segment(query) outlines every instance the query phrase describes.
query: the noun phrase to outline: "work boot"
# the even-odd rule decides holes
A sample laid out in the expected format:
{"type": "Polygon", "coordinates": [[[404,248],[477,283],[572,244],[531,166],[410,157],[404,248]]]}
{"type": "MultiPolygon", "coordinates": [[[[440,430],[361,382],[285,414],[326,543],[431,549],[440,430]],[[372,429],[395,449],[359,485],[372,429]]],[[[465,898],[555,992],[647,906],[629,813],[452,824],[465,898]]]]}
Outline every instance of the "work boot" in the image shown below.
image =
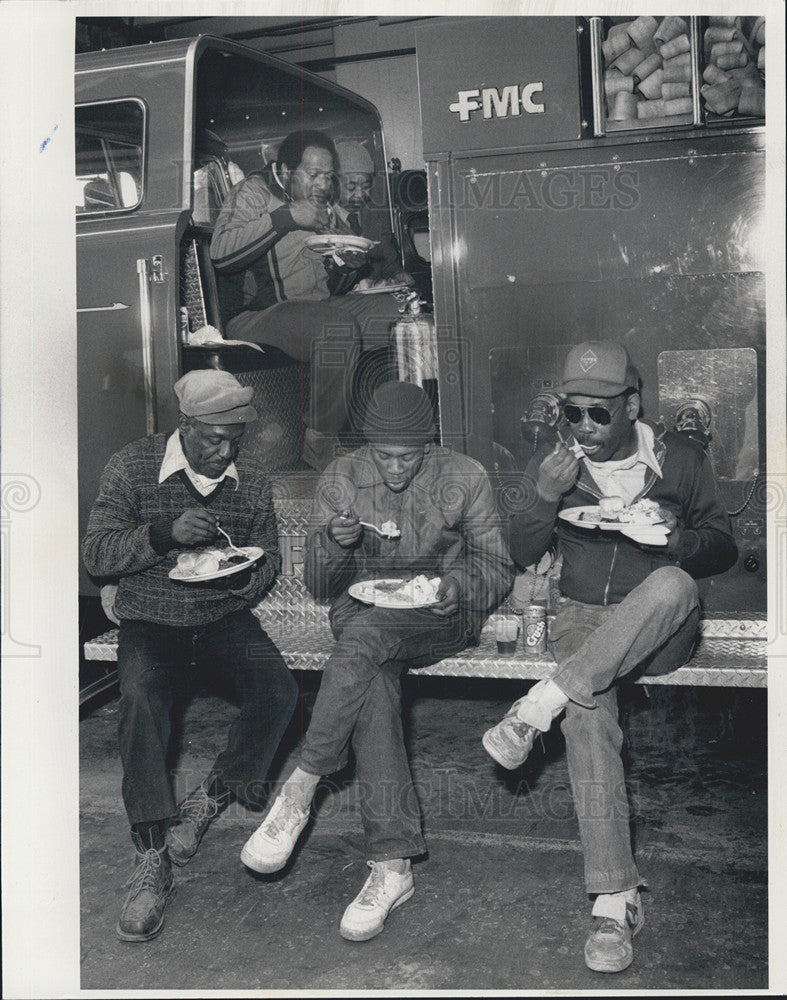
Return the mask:
{"type": "Polygon", "coordinates": [[[359,942],[371,939],[383,930],[385,921],[390,912],[411,898],[414,893],[414,881],[409,861],[406,862],[406,870],[402,873],[397,872],[388,867],[386,862],[367,861],[372,870],[360,893],[346,909],[340,924],[340,935],[346,939],[359,942]]]}
{"type": "Polygon", "coordinates": [[[516,712],[516,702],[500,723],[487,730],[482,737],[482,743],[487,752],[500,764],[507,769],[514,769],[522,764],[532,749],[535,737],[541,733],[537,728],[519,719],[516,712]]]}
{"type": "Polygon", "coordinates": [[[585,962],[588,968],[594,971],[612,973],[623,971],[630,966],[633,960],[632,939],[644,925],[644,908],[639,891],[635,888],[624,892],[599,895],[593,907],[594,925],[586,941],[584,951],[585,962]]]}
{"type": "Polygon", "coordinates": [[[136,858],[136,867],[127,885],[129,891],[126,897],[116,929],[117,936],[123,941],[134,942],[146,941],[156,936],[162,929],[166,905],[175,888],[174,879],[166,847],[158,849],[153,847],[145,848],[139,837],[132,835],[137,849],[136,858]]]}
{"type": "Polygon", "coordinates": [[[307,824],[311,808],[302,806],[284,794],[280,792],[262,823],[245,844],[240,855],[243,864],[255,871],[262,873],[273,873],[284,867],[301,833],[307,824]]]}
{"type": "Polygon", "coordinates": [[[168,828],[166,834],[166,843],[170,860],[180,866],[185,865],[196,852],[203,835],[212,821],[227,804],[228,796],[220,800],[209,795],[203,783],[196,788],[179,804],[177,815],[168,828]]]}

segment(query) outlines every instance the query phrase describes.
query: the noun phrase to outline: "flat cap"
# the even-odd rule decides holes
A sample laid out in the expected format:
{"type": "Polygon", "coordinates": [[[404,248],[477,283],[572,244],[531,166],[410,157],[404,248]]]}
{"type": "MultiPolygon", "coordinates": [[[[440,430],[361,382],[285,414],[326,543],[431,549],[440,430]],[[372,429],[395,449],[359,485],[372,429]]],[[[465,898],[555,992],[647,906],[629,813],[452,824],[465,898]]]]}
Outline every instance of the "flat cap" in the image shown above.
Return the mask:
{"type": "Polygon", "coordinates": [[[217,425],[253,422],[257,417],[256,409],[249,404],[253,394],[253,387],[243,387],[231,373],[223,370],[209,369],[197,369],[187,373],[175,383],[174,389],[180,404],[180,411],[186,415],[197,418],[203,423],[217,425]]]}

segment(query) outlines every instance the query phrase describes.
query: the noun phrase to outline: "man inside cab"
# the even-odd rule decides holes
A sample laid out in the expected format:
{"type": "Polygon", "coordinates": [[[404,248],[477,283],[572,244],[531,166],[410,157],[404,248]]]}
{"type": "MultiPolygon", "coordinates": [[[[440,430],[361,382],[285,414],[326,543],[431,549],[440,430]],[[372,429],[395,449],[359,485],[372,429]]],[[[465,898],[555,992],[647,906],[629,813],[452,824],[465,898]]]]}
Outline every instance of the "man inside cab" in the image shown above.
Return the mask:
{"type": "Polygon", "coordinates": [[[136,866],[115,932],[122,941],[144,942],[159,934],[174,881],[171,864],[184,865],[193,857],[209,824],[233,798],[259,805],[266,774],[297,701],[297,687],[280,654],[250,610],[273,583],[280,564],[277,529],[270,484],[254,460],[240,450],[246,424],[257,417],[250,401],[252,393],[227,372],[210,369],[188,372],[174,386],[181,410],[173,434],[154,434],[125,446],[107,462],[82,545],[83,562],[92,575],[119,579],[113,610],[119,620],[118,669],[120,686],[119,747],[123,770],[122,794],[136,851],[136,866]],[[217,757],[208,776],[176,806],[167,760],[172,708],[176,695],[189,690],[194,678],[230,686],[241,708],[230,728],[226,749],[217,757]],[[228,533],[235,546],[260,548],[264,554],[250,566],[215,578],[217,558],[209,549],[228,550],[219,526],[228,533]],[[182,568],[179,580],[169,574],[182,568]]]}
{"type": "Polygon", "coordinates": [[[230,191],[218,216],[211,244],[211,256],[217,272],[221,310],[228,337],[276,347],[295,360],[311,363],[311,400],[305,415],[304,461],[321,471],[342,450],[338,435],[354,418],[353,380],[362,350],[389,344],[391,326],[399,317],[398,303],[390,293],[372,296],[331,294],[327,260],[337,258],[342,272],[351,272],[366,262],[367,254],[343,249],[312,249],[306,244],[316,235],[352,235],[334,206],[339,161],[333,142],[324,132],[300,129],[284,138],[273,161],[262,171],[251,173],[230,191]]]}
{"type": "Polygon", "coordinates": [[[367,445],[332,462],[319,480],[308,537],[304,578],[314,597],[331,599],[330,623],[336,642],[329,657],[296,768],[287,779],[262,824],[248,840],[240,857],[250,869],[270,874],[283,868],[309,819],[310,805],[320,778],[346,766],[350,744],[354,750],[369,873],[362,891],[343,914],[339,933],[348,940],[365,941],[381,932],[389,912],[409,899],[415,891],[410,859],[426,852],[420,817],[405,748],[401,707],[401,677],[407,669],[431,664],[477,642],[484,620],[509,592],[514,577],[487,475],[474,460],[436,445],[432,406],[423,390],[412,383],[390,382],[375,390],[364,427],[367,445]],[[403,583],[414,577],[398,601],[386,591],[377,597],[372,582],[394,578],[403,583]]]}
{"type": "Polygon", "coordinates": [[[373,197],[375,172],[372,157],[362,143],[347,140],[336,143],[339,166],[339,198],[337,213],[350,232],[373,240],[374,244],[359,267],[347,273],[337,272],[336,286],[346,290],[354,286],[363,289],[377,287],[414,284],[412,276],[402,268],[398,247],[392,231],[387,201],[381,203],[373,197]]]}
{"type": "Polygon", "coordinates": [[[510,522],[510,549],[520,568],[537,563],[556,534],[561,559],[560,600],[548,643],[558,666],[550,679],[537,682],[483,738],[483,746],[504,768],[515,769],[525,761],[537,736],[562,715],[570,779],[584,855],[586,891],[594,897],[593,925],[584,947],[585,963],[594,971],[613,973],[627,968],[633,960],[632,936],[643,926],[642,880],[632,853],[617,699],[618,681],[636,671],[652,674],[668,673],[688,661],[698,631],[699,599],[695,578],[723,572],[734,564],[738,552],[709,462],[700,445],[685,437],[640,419],[639,376],[622,344],[586,341],[569,351],[559,392],[565,394],[564,413],[576,440],[540,448],[526,469],[523,484],[524,508],[510,522]],[[615,530],[599,530],[603,519],[615,530]]]}

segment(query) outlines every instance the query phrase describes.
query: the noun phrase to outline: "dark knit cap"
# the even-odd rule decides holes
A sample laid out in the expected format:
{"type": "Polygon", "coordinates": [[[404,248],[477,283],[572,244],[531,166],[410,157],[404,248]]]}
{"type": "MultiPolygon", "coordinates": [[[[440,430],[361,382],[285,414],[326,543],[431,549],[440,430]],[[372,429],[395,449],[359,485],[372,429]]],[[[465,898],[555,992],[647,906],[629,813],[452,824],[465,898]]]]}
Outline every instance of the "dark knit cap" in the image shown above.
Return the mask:
{"type": "Polygon", "coordinates": [[[436,432],[431,402],[421,387],[411,383],[396,381],[383,384],[376,389],[368,406],[363,427],[363,434],[370,443],[396,446],[403,445],[423,445],[433,440],[436,432]]]}

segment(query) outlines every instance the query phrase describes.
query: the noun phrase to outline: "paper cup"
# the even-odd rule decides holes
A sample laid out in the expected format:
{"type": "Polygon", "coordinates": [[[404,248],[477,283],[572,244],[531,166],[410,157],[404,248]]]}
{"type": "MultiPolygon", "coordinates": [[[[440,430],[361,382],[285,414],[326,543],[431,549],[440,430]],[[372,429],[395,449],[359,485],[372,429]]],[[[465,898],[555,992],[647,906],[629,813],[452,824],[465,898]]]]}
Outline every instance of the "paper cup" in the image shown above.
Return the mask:
{"type": "Polygon", "coordinates": [[[662,59],[660,55],[655,52],[643,60],[635,69],[633,73],[635,80],[643,81],[662,66],[662,59]]]}
{"type": "Polygon", "coordinates": [[[652,39],[657,29],[658,24],[655,18],[651,16],[640,16],[627,25],[627,32],[636,45],[641,49],[652,39]]]}
{"type": "Polygon", "coordinates": [[[714,43],[711,47],[710,54],[711,62],[718,63],[718,59],[721,55],[742,53],[744,46],[743,40],[733,40],[731,41],[722,41],[714,43]]]}
{"type": "Polygon", "coordinates": [[[703,79],[706,83],[711,85],[726,82],[730,80],[730,76],[714,64],[710,64],[705,69],[703,73],[703,79]]]}
{"type": "Polygon", "coordinates": [[[738,105],[738,112],[742,115],[763,117],[765,114],[765,88],[754,85],[749,85],[742,88],[738,105]]]}
{"type": "Polygon", "coordinates": [[[635,94],[621,91],[616,94],[612,112],[609,116],[611,120],[622,121],[636,119],[637,115],[638,100],[635,94]]]}
{"type": "Polygon", "coordinates": [[[637,109],[638,115],[638,119],[642,120],[647,119],[660,117],[664,115],[664,102],[661,98],[656,100],[644,101],[639,104],[637,109]]]}
{"type": "Polygon", "coordinates": [[[738,82],[731,80],[713,85],[705,85],[700,89],[708,109],[717,114],[724,114],[737,109],[742,87],[738,82]]]}
{"type": "Polygon", "coordinates": [[[663,112],[665,116],[670,116],[690,114],[694,108],[690,96],[676,99],[664,101],[664,108],[663,112]]]}
{"type": "Polygon", "coordinates": [[[726,70],[738,67],[745,67],[748,61],[748,57],[746,53],[742,51],[738,53],[726,53],[719,56],[714,61],[721,69],[726,70]]]}
{"type": "Polygon", "coordinates": [[[690,83],[686,82],[677,82],[675,83],[663,83],[661,95],[665,101],[673,100],[684,97],[690,97],[690,83]]]}
{"type": "Polygon", "coordinates": [[[678,16],[666,16],[662,21],[654,35],[654,40],[657,45],[666,43],[679,35],[688,33],[688,29],[685,20],[678,16]]]}
{"type": "Polygon", "coordinates": [[[619,70],[609,70],[605,75],[604,81],[605,91],[608,100],[611,100],[617,93],[622,91],[632,93],[634,89],[634,80],[632,76],[624,76],[619,70]]]}
{"type": "Polygon", "coordinates": [[[691,82],[691,72],[690,57],[689,53],[684,53],[664,62],[663,68],[663,82],[691,82]]]}
{"type": "Polygon", "coordinates": [[[652,73],[645,79],[640,82],[637,89],[649,100],[656,99],[662,97],[663,74],[663,70],[659,68],[652,73]]]}
{"type": "Polygon", "coordinates": [[[639,49],[633,47],[628,49],[620,56],[616,59],[611,68],[617,69],[625,75],[631,74],[636,67],[644,60],[645,56],[639,49]]]}
{"type": "Polygon", "coordinates": [[[665,61],[683,53],[689,53],[691,48],[689,39],[687,34],[682,34],[671,40],[660,47],[660,54],[665,61]]]}
{"type": "Polygon", "coordinates": [[[609,36],[602,44],[602,52],[606,63],[609,64],[631,47],[631,40],[626,32],[620,32],[609,36]]]}

